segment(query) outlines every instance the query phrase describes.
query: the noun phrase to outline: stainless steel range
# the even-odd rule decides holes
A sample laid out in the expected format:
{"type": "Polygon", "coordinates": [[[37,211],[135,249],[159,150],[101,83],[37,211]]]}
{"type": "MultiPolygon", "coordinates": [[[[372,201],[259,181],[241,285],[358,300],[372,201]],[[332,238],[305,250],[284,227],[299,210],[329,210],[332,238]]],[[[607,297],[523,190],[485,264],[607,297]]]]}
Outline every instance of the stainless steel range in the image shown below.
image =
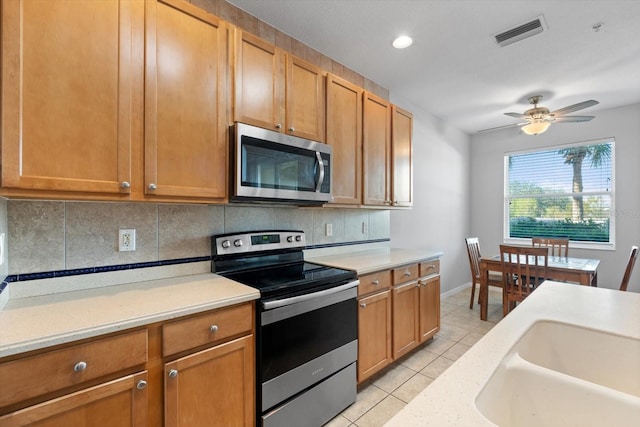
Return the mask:
{"type": "Polygon", "coordinates": [[[266,427],[299,426],[320,427],[356,400],[357,319],[357,274],[352,271],[311,263],[304,261],[305,234],[300,231],[269,231],[219,235],[212,238],[213,272],[260,290],[256,320],[256,379],[257,425],[266,427]]]}

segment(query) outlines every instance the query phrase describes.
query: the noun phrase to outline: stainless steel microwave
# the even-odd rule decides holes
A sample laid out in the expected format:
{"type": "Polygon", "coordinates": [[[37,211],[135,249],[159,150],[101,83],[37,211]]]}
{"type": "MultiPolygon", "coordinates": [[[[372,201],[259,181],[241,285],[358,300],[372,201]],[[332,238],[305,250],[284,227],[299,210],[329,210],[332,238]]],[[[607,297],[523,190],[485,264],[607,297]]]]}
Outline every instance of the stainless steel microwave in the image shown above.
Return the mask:
{"type": "Polygon", "coordinates": [[[231,202],[281,202],[301,205],[322,204],[331,201],[331,190],[332,172],[331,165],[332,147],[325,144],[264,129],[237,122],[232,129],[231,169],[233,174],[231,181],[231,202]]]}

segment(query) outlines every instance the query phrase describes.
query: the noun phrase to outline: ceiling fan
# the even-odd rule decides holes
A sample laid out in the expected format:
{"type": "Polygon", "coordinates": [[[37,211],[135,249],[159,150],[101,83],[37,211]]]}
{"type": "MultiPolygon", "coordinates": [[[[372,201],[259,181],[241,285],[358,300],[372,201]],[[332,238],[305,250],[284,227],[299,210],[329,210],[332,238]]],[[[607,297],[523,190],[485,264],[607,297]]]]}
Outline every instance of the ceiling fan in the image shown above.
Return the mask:
{"type": "Polygon", "coordinates": [[[518,126],[522,126],[522,131],[529,135],[536,135],[545,132],[552,123],[583,122],[592,120],[595,116],[565,116],[565,114],[584,109],[598,104],[600,102],[593,100],[588,100],[550,112],[548,108],[544,107],[539,107],[538,104],[542,99],[542,95],[536,95],[528,98],[529,103],[534,106],[523,113],[525,114],[515,113],[505,113],[505,115],[526,120],[523,122],[481,130],[477,132],[484,132],[498,129],[518,126]]]}

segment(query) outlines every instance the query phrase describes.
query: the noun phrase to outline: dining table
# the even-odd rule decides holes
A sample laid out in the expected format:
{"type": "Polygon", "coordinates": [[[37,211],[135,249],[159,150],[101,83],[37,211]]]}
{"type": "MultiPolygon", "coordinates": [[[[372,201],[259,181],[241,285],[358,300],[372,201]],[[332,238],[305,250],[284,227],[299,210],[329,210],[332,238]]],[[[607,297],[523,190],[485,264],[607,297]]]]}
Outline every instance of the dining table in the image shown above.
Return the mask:
{"type": "MultiPolygon", "coordinates": [[[[601,260],[570,257],[552,256],[548,256],[547,279],[552,280],[566,282],[572,282],[587,286],[597,286],[597,269],[601,260]]],[[[480,288],[479,292],[480,306],[480,316],[481,320],[487,320],[488,298],[488,276],[490,271],[502,273],[502,263],[499,255],[480,258],[480,288]]]]}

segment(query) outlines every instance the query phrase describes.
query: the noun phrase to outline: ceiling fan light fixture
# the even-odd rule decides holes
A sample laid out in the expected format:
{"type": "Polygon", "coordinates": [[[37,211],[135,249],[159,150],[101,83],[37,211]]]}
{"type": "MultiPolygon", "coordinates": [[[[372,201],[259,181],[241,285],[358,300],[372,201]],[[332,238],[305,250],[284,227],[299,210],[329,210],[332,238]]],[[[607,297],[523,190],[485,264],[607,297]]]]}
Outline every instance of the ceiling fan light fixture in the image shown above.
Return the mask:
{"type": "Polygon", "coordinates": [[[522,131],[528,135],[537,135],[545,132],[549,127],[551,123],[546,121],[536,120],[522,127],[522,131]]]}
{"type": "Polygon", "coordinates": [[[412,38],[408,36],[403,35],[396,38],[392,43],[393,47],[397,49],[403,49],[409,47],[413,42],[412,38]]]}

